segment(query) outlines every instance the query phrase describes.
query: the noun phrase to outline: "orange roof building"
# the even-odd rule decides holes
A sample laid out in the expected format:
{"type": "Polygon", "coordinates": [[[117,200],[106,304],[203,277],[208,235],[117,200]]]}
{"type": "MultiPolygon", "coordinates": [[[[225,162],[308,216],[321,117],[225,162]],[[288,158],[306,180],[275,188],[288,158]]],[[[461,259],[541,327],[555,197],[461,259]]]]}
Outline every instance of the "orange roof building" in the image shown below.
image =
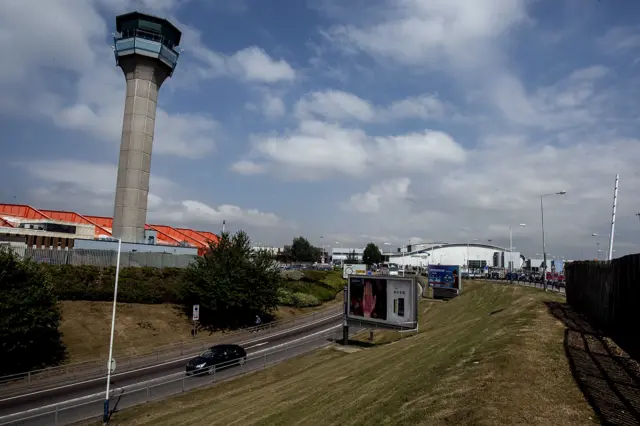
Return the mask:
{"type": "MultiPolygon", "coordinates": [[[[42,235],[46,234],[52,238],[64,236],[64,225],[75,225],[75,235],[65,235],[69,238],[88,238],[99,239],[111,237],[113,220],[109,217],[83,215],[76,212],[52,210],[40,210],[28,205],[8,204],[0,204],[0,233],[9,234],[24,231],[25,234],[42,235]]],[[[210,232],[204,232],[186,228],[176,228],[166,225],[148,224],[144,227],[148,230],[155,231],[157,243],[161,245],[178,246],[190,246],[198,249],[198,254],[203,254],[210,242],[217,243],[218,236],[210,232]]]]}

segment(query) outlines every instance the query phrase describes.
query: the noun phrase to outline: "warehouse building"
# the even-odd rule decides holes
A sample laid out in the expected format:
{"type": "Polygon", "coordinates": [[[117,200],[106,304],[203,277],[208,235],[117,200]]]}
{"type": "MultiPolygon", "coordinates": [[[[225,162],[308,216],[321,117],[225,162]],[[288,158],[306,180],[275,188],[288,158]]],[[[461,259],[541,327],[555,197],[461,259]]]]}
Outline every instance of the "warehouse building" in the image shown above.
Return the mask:
{"type": "Polygon", "coordinates": [[[394,253],[388,257],[390,263],[409,266],[426,266],[430,264],[453,265],[460,265],[464,271],[468,265],[470,270],[476,270],[491,267],[507,268],[511,266],[515,269],[521,268],[524,263],[524,257],[517,251],[510,252],[508,248],[484,244],[444,244],[422,245],[410,246],[407,253],[394,253]]]}

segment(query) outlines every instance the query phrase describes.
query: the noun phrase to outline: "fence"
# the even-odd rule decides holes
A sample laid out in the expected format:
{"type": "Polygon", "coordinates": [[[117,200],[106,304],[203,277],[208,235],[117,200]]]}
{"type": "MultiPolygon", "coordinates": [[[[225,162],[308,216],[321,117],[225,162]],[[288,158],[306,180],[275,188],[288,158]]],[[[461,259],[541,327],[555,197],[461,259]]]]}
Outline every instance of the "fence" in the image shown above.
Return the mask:
{"type": "MultiPolygon", "coordinates": [[[[186,355],[192,355],[214,344],[229,343],[238,343],[240,338],[269,338],[272,332],[284,333],[289,330],[293,331],[311,325],[328,320],[337,319],[343,310],[341,306],[322,310],[298,317],[250,327],[233,332],[185,341],[158,347],[149,352],[141,353],[131,356],[122,356],[114,355],[118,360],[119,374],[158,363],[171,361],[186,355]]],[[[12,396],[12,391],[26,392],[31,387],[38,388],[53,384],[57,386],[106,375],[107,358],[97,358],[97,359],[51,367],[32,371],[0,376],[0,397],[12,396]]]]}
{"type": "MultiPolygon", "coordinates": [[[[64,250],[41,248],[15,247],[11,249],[22,258],[30,258],[39,263],[81,265],[90,265],[102,267],[116,266],[117,258],[117,251],[113,250],[85,249],[74,249],[64,250]]],[[[120,263],[122,267],[145,267],[143,266],[162,268],[166,267],[185,268],[194,260],[196,256],[185,254],[178,254],[155,252],[121,252],[120,263]]]]}
{"type": "Polygon", "coordinates": [[[636,348],[640,344],[640,334],[637,329],[640,322],[640,310],[637,305],[640,295],[640,254],[632,254],[608,262],[589,261],[571,262],[566,268],[566,286],[567,302],[577,311],[584,315],[605,331],[619,337],[632,339],[628,342],[636,348]]]}
{"type": "MultiPolygon", "coordinates": [[[[120,410],[144,403],[185,392],[256,371],[330,344],[336,342],[340,337],[339,325],[332,330],[317,336],[311,336],[302,342],[283,345],[269,349],[256,351],[248,354],[246,361],[237,366],[223,365],[219,364],[215,366],[212,373],[188,377],[183,373],[177,373],[129,386],[112,389],[110,393],[110,405],[120,410]]],[[[31,425],[65,425],[100,417],[103,411],[104,393],[86,396],[0,417],[0,426],[12,424],[31,425]]]]}

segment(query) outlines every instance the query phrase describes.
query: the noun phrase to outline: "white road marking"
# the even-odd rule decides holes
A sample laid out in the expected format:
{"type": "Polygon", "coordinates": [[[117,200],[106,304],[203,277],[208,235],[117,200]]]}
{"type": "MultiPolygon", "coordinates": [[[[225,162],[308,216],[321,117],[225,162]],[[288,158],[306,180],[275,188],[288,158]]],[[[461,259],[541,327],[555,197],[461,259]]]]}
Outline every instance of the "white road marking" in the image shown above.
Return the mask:
{"type": "Polygon", "coordinates": [[[261,346],[268,344],[269,343],[268,341],[266,342],[260,343],[247,347],[243,348],[246,350],[261,346]]]}
{"type": "MultiPolygon", "coordinates": [[[[49,392],[51,392],[76,386],[91,383],[97,381],[106,380],[106,375],[101,377],[73,383],[53,388],[46,389],[2,399],[1,398],[0,403],[49,392]]],[[[253,339],[249,341],[238,343],[241,346],[243,346],[266,339],[271,338],[297,330],[311,326],[342,315],[343,314],[336,314],[319,319],[319,320],[296,327],[287,329],[279,332],[267,335],[261,338],[253,339]]],[[[181,358],[150,366],[111,375],[112,378],[144,371],[192,359],[194,356],[193,354],[187,357],[181,358]]]]}
{"type": "MultiPolygon", "coordinates": [[[[23,418],[25,414],[38,412],[56,408],[57,406],[66,405],[94,398],[104,398],[104,392],[101,392],[64,401],[19,412],[0,417],[0,423],[18,416],[17,417],[23,418]]],[[[293,344],[328,332],[342,327],[342,323],[328,328],[279,345],[253,352],[248,355],[248,360],[253,359],[255,355],[272,350],[293,344]]],[[[185,372],[180,372],[138,383],[118,388],[113,388],[112,393],[123,392],[128,388],[137,387],[145,388],[144,386],[163,379],[167,379],[166,382],[171,378],[183,376],[185,372]]],[[[7,400],[12,399],[17,397],[6,399],[7,400]]],[[[185,359],[191,359],[191,357],[185,359]]]]}

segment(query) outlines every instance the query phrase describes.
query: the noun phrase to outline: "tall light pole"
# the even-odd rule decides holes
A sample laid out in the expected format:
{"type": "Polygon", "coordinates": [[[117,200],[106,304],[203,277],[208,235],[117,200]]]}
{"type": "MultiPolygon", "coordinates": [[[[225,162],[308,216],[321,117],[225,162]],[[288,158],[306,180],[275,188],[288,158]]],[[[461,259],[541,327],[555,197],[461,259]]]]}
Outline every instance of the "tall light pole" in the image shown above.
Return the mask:
{"type": "Polygon", "coordinates": [[[114,335],[117,300],[118,282],[119,277],[120,261],[122,239],[118,239],[118,246],[116,266],[114,287],[114,291],[112,313],[112,317],[110,337],[109,354],[107,362],[107,379],[104,405],[103,422],[104,424],[108,423],[109,417],[109,412],[110,382],[112,369],[116,367],[112,361],[113,351],[114,335]]]}
{"type": "Polygon", "coordinates": [[[543,254],[543,285],[545,292],[547,289],[546,273],[547,269],[547,257],[545,240],[544,219],[544,215],[543,198],[547,196],[560,195],[566,195],[567,192],[563,190],[555,193],[549,193],[540,195],[541,219],[542,236],[543,254]]]}
{"type": "MultiPolygon", "coordinates": [[[[512,279],[513,267],[513,263],[514,263],[512,254],[513,254],[512,227],[510,224],[509,228],[510,248],[509,263],[510,281],[514,281],[512,279]]],[[[522,227],[526,227],[526,224],[520,222],[519,226],[522,227]]]]}
{"type": "Polygon", "coordinates": [[[614,190],[613,204],[612,213],[612,220],[610,230],[610,234],[608,252],[607,260],[611,261],[612,257],[615,231],[616,214],[616,210],[618,194],[619,174],[616,174],[614,190]]]}

